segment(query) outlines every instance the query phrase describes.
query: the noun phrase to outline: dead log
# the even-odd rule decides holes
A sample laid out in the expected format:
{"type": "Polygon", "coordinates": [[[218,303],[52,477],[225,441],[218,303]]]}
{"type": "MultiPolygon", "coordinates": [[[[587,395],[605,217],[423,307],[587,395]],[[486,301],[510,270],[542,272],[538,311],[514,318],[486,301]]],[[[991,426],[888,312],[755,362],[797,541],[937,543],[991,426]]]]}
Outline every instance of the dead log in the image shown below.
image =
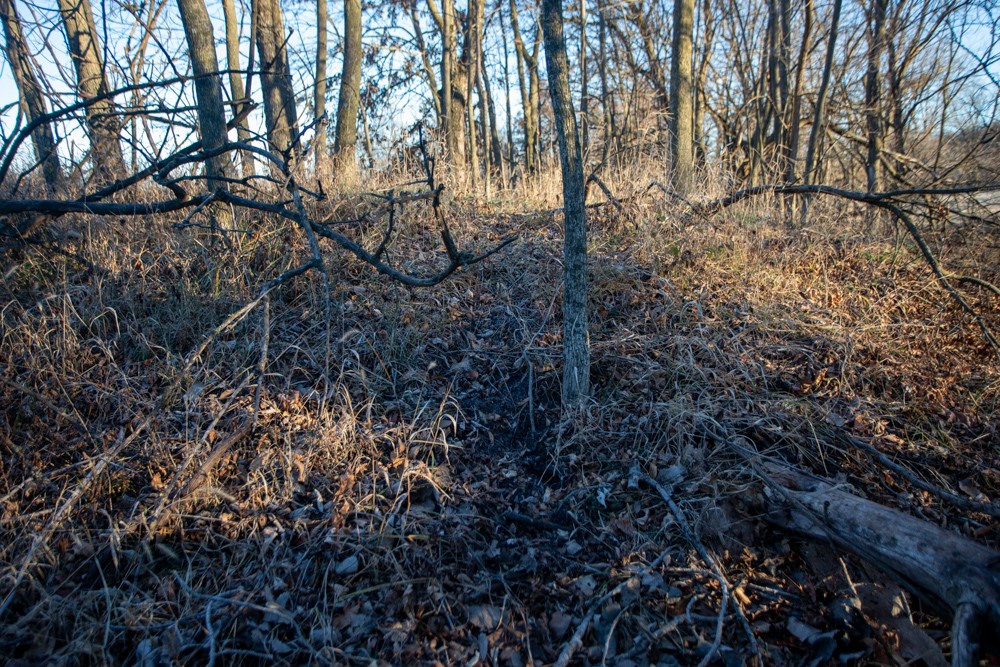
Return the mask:
{"type": "Polygon", "coordinates": [[[779,527],[819,539],[827,540],[865,560],[891,576],[921,599],[952,614],[952,666],[972,667],[978,663],[979,646],[982,635],[998,635],[1000,623],[1000,554],[963,536],[907,514],[858,497],[831,483],[786,468],[770,467],[764,476],[776,492],[768,520],[779,527]]]}

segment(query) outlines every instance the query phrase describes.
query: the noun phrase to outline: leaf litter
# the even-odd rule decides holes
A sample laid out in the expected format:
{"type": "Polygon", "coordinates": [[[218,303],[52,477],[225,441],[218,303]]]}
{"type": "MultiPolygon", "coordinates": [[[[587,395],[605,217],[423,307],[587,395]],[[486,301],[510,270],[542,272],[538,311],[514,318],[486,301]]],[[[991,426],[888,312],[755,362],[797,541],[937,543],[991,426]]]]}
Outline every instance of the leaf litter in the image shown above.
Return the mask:
{"type": "MultiPolygon", "coordinates": [[[[38,288],[13,279],[2,316],[0,520],[4,609],[0,648],[9,665],[65,660],[151,665],[179,663],[528,665],[558,663],[615,665],[884,663],[940,665],[946,622],[861,561],[771,529],[761,518],[766,492],[742,458],[711,436],[722,431],[759,453],[814,470],[878,500],[997,546],[997,524],[985,516],[959,512],[848,446],[836,433],[863,438],[928,481],[983,502],[1000,495],[997,429],[998,366],[962,313],[937,294],[919,264],[892,264],[884,241],[854,237],[848,226],[820,240],[729,220],[705,230],[623,226],[597,209],[591,223],[599,246],[592,259],[595,406],[571,420],[559,413],[559,234],[552,216],[469,215],[468,227],[487,237],[518,231],[523,239],[513,250],[432,290],[413,290],[379,281],[349,262],[339,266],[329,326],[318,281],[303,280],[285,287],[272,305],[265,373],[257,373],[264,333],[253,319],[209,350],[182,382],[182,397],[157,412],[159,393],[181,370],[180,356],[198,338],[190,325],[216,321],[231,308],[195,281],[184,294],[161,290],[156,270],[109,285],[67,274],[61,260],[32,258],[17,270],[51,274],[38,288]],[[151,417],[143,432],[112,458],[43,546],[31,546],[94,464],[151,417]],[[675,508],[642,479],[659,484],[675,508]]],[[[244,277],[233,267],[271,261],[254,247],[221,276],[238,293],[244,277]]],[[[997,303],[983,298],[975,304],[995,326],[1000,318],[997,303]]],[[[129,244],[105,248],[109,260],[129,265],[129,244]]],[[[174,248],[196,277],[197,251],[174,248]]]]}

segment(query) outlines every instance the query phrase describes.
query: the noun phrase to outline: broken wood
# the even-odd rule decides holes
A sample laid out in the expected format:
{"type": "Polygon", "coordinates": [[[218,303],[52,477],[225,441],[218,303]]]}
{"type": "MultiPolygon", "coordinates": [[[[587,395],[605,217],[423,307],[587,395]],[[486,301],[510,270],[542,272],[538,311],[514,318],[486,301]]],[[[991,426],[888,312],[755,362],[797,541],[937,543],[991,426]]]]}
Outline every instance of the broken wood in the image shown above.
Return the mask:
{"type": "Polygon", "coordinates": [[[829,541],[867,561],[890,575],[920,598],[952,613],[952,666],[971,667],[977,664],[981,636],[1000,627],[1000,554],[963,536],[907,514],[858,497],[829,482],[784,467],[770,466],[762,475],[777,492],[768,520],[782,528],[829,541]]]}

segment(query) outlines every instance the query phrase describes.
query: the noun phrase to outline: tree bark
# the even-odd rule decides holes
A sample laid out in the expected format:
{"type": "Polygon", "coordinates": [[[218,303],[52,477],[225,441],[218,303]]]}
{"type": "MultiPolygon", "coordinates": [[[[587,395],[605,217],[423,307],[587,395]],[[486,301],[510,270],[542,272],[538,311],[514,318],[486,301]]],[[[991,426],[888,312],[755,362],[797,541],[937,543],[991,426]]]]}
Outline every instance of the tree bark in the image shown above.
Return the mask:
{"type": "Polygon", "coordinates": [[[580,28],[579,63],[581,83],[580,113],[581,149],[585,157],[589,148],[589,121],[588,108],[589,104],[588,81],[587,36],[587,0],[579,0],[580,28]]]}
{"type": "Polygon", "coordinates": [[[441,96],[442,118],[442,130],[448,155],[446,159],[450,162],[454,160],[459,151],[456,139],[455,122],[453,115],[453,75],[454,71],[453,26],[454,15],[453,0],[442,0],[441,18],[442,48],[441,73],[442,89],[441,96]]]}
{"type": "Polygon", "coordinates": [[[813,0],[804,0],[804,23],[803,32],[795,74],[795,78],[788,121],[786,123],[788,135],[785,157],[785,182],[790,183],[795,183],[801,133],[801,117],[802,85],[808,58],[810,41],[813,23],[813,0]]]}
{"type": "Polygon", "coordinates": [[[481,63],[480,80],[482,84],[482,93],[485,97],[489,125],[490,145],[490,159],[492,166],[498,168],[502,167],[503,156],[495,108],[495,103],[491,86],[487,70],[485,66],[485,61],[481,58],[481,63]]]}
{"type": "Polygon", "coordinates": [[[692,123],[692,68],[693,0],[675,0],[673,22],[673,56],[671,62],[670,97],[670,135],[671,173],[673,189],[680,197],[686,197],[690,193],[693,167],[692,142],[693,138],[692,123]]]}
{"type": "MultiPolygon", "coordinates": [[[[205,150],[215,150],[227,142],[226,122],[213,28],[204,0],[177,0],[184,29],[195,80],[200,136],[205,150]]],[[[209,190],[225,189],[228,185],[225,179],[232,175],[232,163],[228,152],[210,158],[205,166],[209,190]]],[[[213,203],[207,208],[213,229],[231,227],[232,219],[230,206],[222,203],[213,203]]]]}
{"type": "Polygon", "coordinates": [[[702,7],[702,32],[699,61],[694,85],[693,100],[694,107],[693,122],[693,138],[696,163],[703,164],[707,159],[707,151],[704,134],[704,122],[707,104],[707,76],[713,48],[715,35],[715,19],[712,7],[712,0],[704,0],[702,7]]]}
{"type": "Polygon", "coordinates": [[[327,24],[328,20],[327,7],[327,0],[316,0],[316,21],[317,39],[316,68],[314,88],[314,106],[315,134],[314,149],[315,171],[317,176],[322,176],[326,174],[329,160],[327,153],[327,131],[328,123],[326,117],[327,67],[328,44],[327,39],[327,24]]]}
{"type": "Polygon", "coordinates": [[[991,624],[1000,620],[1000,576],[997,571],[998,553],[956,533],[928,522],[847,493],[835,485],[784,467],[770,466],[768,471],[772,479],[779,485],[772,497],[778,500],[766,518],[775,525],[832,543],[855,554],[887,573],[922,599],[953,613],[952,642],[952,665],[962,667],[978,665],[979,641],[981,637],[981,620],[991,624]]]}
{"type": "MultiPolygon", "coordinates": [[[[239,27],[234,4],[234,0],[223,0],[224,17],[226,28],[226,46],[228,75],[234,115],[238,115],[247,102],[244,84],[240,71],[239,27]]],[[[249,151],[241,151],[240,156],[242,174],[245,179],[255,174],[255,167],[253,154],[249,151]]],[[[240,142],[248,143],[252,140],[247,119],[243,118],[237,126],[237,137],[240,142]]]]}
{"type": "Polygon", "coordinates": [[[510,15],[515,47],[524,123],[524,145],[526,169],[530,173],[536,172],[539,166],[538,146],[539,142],[539,124],[538,117],[540,84],[538,62],[540,40],[536,38],[532,52],[527,51],[520,27],[516,0],[510,0],[510,15]]]}
{"type": "Polygon", "coordinates": [[[607,46],[608,20],[606,15],[609,10],[606,0],[599,0],[599,57],[598,68],[601,90],[601,100],[603,115],[603,141],[601,163],[605,162],[608,158],[615,135],[615,124],[614,101],[611,95],[607,66],[608,53],[607,46]]]}
{"type": "MultiPolygon", "coordinates": [[[[14,0],[0,0],[0,19],[2,19],[7,49],[7,57],[19,94],[21,106],[29,122],[32,122],[47,112],[46,104],[22,30],[20,18],[14,5],[14,0]]],[[[47,123],[43,123],[34,130],[31,136],[37,161],[41,165],[46,185],[51,193],[57,192],[61,182],[61,168],[52,127],[47,123]]]]}
{"type": "MultiPolygon", "coordinates": [[[[511,95],[509,64],[509,48],[506,27],[504,23],[504,13],[500,10],[499,15],[500,19],[502,43],[502,68],[504,79],[506,121],[507,163],[512,173],[515,163],[515,150],[513,138],[513,131],[511,95]]],[[[504,182],[509,184],[508,173],[504,171],[504,182]]]]}
{"type": "Polygon", "coordinates": [[[472,100],[473,92],[479,79],[479,57],[478,50],[480,43],[479,27],[481,19],[483,0],[468,0],[468,15],[466,21],[466,43],[465,48],[467,59],[467,74],[465,93],[467,121],[468,143],[468,149],[470,161],[471,183],[473,193],[478,191],[479,166],[475,119],[475,106],[472,100]]]}
{"type": "Polygon", "coordinates": [[[880,81],[879,72],[883,47],[884,26],[887,0],[873,0],[873,15],[869,33],[868,65],[866,74],[865,95],[865,111],[868,139],[866,162],[866,171],[868,192],[875,192],[878,182],[878,164],[881,151],[881,141],[882,125],[881,120],[880,81]]]}
{"type": "Polygon", "coordinates": [[[360,88],[362,64],[362,47],[361,0],[345,0],[344,5],[345,18],[343,70],[338,101],[334,151],[335,155],[335,178],[342,185],[354,185],[358,177],[358,168],[356,150],[357,128],[360,100],[360,88]]]}
{"type": "MultiPolygon", "coordinates": [[[[77,76],[77,91],[81,100],[93,99],[110,91],[105,75],[103,59],[98,41],[90,0],[57,0],[67,38],[69,51],[77,76]]],[[[119,129],[111,100],[105,99],[88,105],[84,114],[91,146],[90,152],[95,178],[99,183],[108,183],[125,175],[126,169],[118,135],[119,129]]]]}
{"type": "Polygon", "coordinates": [[[264,100],[265,122],[271,150],[289,159],[291,150],[298,147],[297,115],[287,50],[283,15],[278,0],[252,0],[257,22],[256,39],[261,71],[261,86],[264,100]]]}
{"type": "Polygon", "coordinates": [[[422,67],[429,87],[439,129],[443,129],[443,114],[441,89],[439,88],[436,76],[430,60],[422,29],[417,11],[417,3],[413,0],[409,5],[409,14],[414,33],[417,48],[421,58],[422,67]]]}
{"type": "Polygon", "coordinates": [[[562,400],[564,408],[574,410],[583,407],[589,396],[590,353],[587,319],[587,243],[582,156],[569,82],[569,70],[564,38],[561,0],[542,0],[542,30],[544,35],[546,62],[560,152],[563,188],[564,228],[564,253],[563,335],[564,357],[562,400]]]}
{"type": "Polygon", "coordinates": [[[843,0],[834,0],[826,54],[819,91],[817,97],[804,170],[803,181],[805,185],[812,184],[814,173],[818,168],[820,145],[825,133],[827,95],[832,71],[841,12],[843,0]]]}

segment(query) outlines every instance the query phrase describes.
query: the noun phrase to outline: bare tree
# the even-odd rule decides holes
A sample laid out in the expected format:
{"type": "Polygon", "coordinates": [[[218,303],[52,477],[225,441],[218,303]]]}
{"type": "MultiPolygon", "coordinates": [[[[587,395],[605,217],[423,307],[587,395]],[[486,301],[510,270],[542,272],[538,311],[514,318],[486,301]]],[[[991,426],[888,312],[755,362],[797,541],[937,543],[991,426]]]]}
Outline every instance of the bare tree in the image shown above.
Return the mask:
{"type": "Polygon", "coordinates": [[[815,105],[812,125],[804,168],[804,182],[807,186],[813,182],[813,174],[817,169],[820,147],[825,132],[827,95],[832,71],[838,33],[843,0],[834,0],[825,59],[821,78],[821,82],[815,105]]]}
{"type": "Polygon", "coordinates": [[[479,51],[482,40],[482,28],[483,10],[484,0],[469,0],[468,7],[468,15],[466,21],[466,50],[468,65],[468,70],[465,93],[468,131],[468,150],[470,162],[471,183],[473,191],[478,191],[479,166],[474,107],[472,100],[473,92],[479,82],[479,66],[480,56],[479,51]]]}
{"type": "MultiPolygon", "coordinates": [[[[246,92],[240,70],[239,26],[235,9],[234,0],[223,0],[224,17],[226,29],[226,46],[228,75],[233,106],[235,115],[239,117],[244,106],[250,102],[246,98],[246,92]]],[[[253,176],[255,172],[253,152],[244,150],[239,153],[243,178],[253,176]]],[[[243,114],[237,125],[237,137],[241,143],[248,143],[251,138],[248,122],[243,114]]]]}
{"type": "Polygon", "coordinates": [[[564,252],[563,331],[564,360],[562,398],[564,408],[575,409],[582,407],[589,398],[590,355],[587,316],[587,242],[582,155],[569,83],[569,68],[564,38],[561,0],[542,0],[542,30],[544,35],[546,62],[560,152],[563,189],[564,230],[564,252]]]}
{"type": "Polygon", "coordinates": [[[868,192],[874,192],[877,186],[879,161],[881,149],[881,132],[882,134],[880,91],[881,87],[879,72],[883,47],[887,0],[873,0],[872,13],[869,28],[868,66],[865,79],[865,113],[868,143],[865,164],[868,192]]]}
{"type": "Polygon", "coordinates": [[[328,165],[327,146],[327,136],[326,103],[328,46],[327,41],[327,25],[328,21],[327,0],[316,0],[316,19],[317,43],[314,94],[315,139],[313,149],[317,176],[325,174],[328,165]]]}
{"type": "Polygon", "coordinates": [[[671,60],[670,91],[670,114],[671,178],[674,191],[681,197],[686,197],[690,193],[693,166],[692,91],[692,47],[694,0],[675,0],[673,22],[673,56],[671,60]]]}
{"type": "Polygon", "coordinates": [[[581,84],[580,109],[581,139],[582,151],[585,157],[589,148],[589,131],[590,127],[589,116],[588,66],[587,49],[587,29],[588,25],[587,0],[579,0],[580,41],[578,53],[581,84]]]}
{"type": "Polygon", "coordinates": [[[360,99],[360,91],[362,52],[361,0],[345,0],[344,5],[345,18],[343,71],[338,102],[335,141],[335,172],[338,182],[345,184],[353,183],[357,178],[357,159],[356,154],[357,124],[360,99]]]}
{"type": "MultiPolygon", "coordinates": [[[[30,53],[22,30],[21,21],[14,4],[14,0],[0,0],[0,15],[6,40],[6,56],[18,89],[21,107],[28,121],[33,123],[47,112],[46,104],[30,53]]],[[[31,135],[37,161],[41,165],[46,184],[50,192],[57,192],[61,179],[61,168],[52,126],[48,123],[40,122],[31,135]]]]}
{"type": "Polygon", "coordinates": [[[792,184],[796,179],[796,171],[801,135],[802,86],[809,53],[809,45],[812,33],[814,9],[812,0],[804,0],[804,28],[795,73],[795,79],[788,119],[786,123],[788,134],[785,159],[785,181],[792,184]]]}
{"type": "Polygon", "coordinates": [[[256,39],[261,71],[261,84],[264,100],[265,119],[269,142],[272,150],[283,155],[296,146],[298,140],[297,115],[288,56],[283,16],[279,0],[253,0],[256,23],[256,39]]]}
{"type": "Polygon", "coordinates": [[[126,170],[119,139],[119,127],[114,111],[112,101],[105,96],[110,91],[105,74],[103,58],[91,7],[90,0],[57,0],[67,39],[69,51],[77,76],[77,91],[81,100],[93,100],[86,107],[85,116],[91,148],[90,153],[96,179],[100,182],[108,182],[124,176],[126,170]]]}
{"type": "Polygon", "coordinates": [[[524,156],[526,167],[529,172],[534,172],[539,167],[539,121],[538,117],[540,80],[538,59],[541,40],[540,34],[536,37],[531,52],[526,47],[520,24],[516,0],[509,0],[511,25],[514,33],[514,41],[518,73],[518,80],[522,103],[522,110],[524,126],[524,156]]]}
{"type": "MultiPolygon", "coordinates": [[[[182,20],[195,79],[200,135],[204,149],[213,155],[206,161],[206,174],[210,191],[227,187],[227,179],[232,178],[232,163],[229,153],[218,151],[227,141],[227,129],[223,102],[221,77],[218,70],[213,27],[204,0],[177,0],[182,20]]],[[[229,227],[232,221],[229,206],[223,203],[214,203],[208,208],[213,227],[229,227]]]]}

